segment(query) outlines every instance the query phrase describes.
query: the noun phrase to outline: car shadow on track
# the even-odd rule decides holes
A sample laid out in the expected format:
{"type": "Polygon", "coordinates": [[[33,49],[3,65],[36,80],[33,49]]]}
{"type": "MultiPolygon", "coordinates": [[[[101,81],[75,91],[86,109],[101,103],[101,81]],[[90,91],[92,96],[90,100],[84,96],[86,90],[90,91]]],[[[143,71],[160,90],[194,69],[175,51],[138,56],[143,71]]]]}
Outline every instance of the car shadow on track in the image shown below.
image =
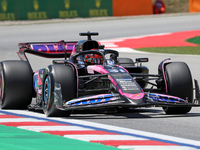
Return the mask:
{"type": "Polygon", "coordinates": [[[152,118],[171,118],[188,117],[199,117],[200,115],[200,113],[196,113],[180,114],[175,114],[169,115],[165,114],[163,110],[161,109],[131,109],[127,110],[122,110],[115,112],[108,112],[104,111],[103,113],[103,110],[98,112],[99,111],[90,111],[92,110],[84,111],[75,111],[71,114],[70,118],[75,119],[130,119],[135,118],[133,119],[152,118]]]}
{"type": "MultiPolygon", "coordinates": [[[[122,109],[114,110],[116,109],[104,110],[79,110],[73,111],[73,113],[69,116],[71,117],[62,117],[62,118],[81,119],[130,119],[135,118],[133,119],[152,118],[171,118],[190,117],[199,117],[200,115],[200,113],[193,113],[193,112],[186,114],[175,114],[169,115],[165,114],[163,110],[159,108],[155,109],[157,108],[149,109],[151,108],[136,108],[132,109],[122,109]]],[[[43,111],[41,110],[36,110],[33,112],[42,113],[43,115],[43,111]]]]}

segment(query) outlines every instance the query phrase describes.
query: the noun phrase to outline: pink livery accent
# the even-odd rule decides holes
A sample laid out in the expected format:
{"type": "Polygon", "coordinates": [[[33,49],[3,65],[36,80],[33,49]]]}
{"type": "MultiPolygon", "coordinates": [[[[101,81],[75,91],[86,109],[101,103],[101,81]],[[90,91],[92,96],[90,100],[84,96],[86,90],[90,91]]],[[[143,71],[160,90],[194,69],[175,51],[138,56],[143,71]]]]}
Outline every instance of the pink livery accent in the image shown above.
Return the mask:
{"type": "Polygon", "coordinates": [[[108,77],[115,87],[117,87],[117,84],[111,76],[109,75],[108,77]]]}
{"type": "Polygon", "coordinates": [[[135,100],[143,98],[145,94],[143,93],[131,94],[127,93],[123,93],[120,88],[119,92],[120,94],[130,99],[134,99],[135,100]]]}
{"type": "Polygon", "coordinates": [[[34,82],[33,80],[34,86],[34,88],[36,92],[40,95],[42,95],[42,82],[39,75],[39,71],[36,71],[33,77],[34,82]]]}
{"type": "Polygon", "coordinates": [[[104,68],[104,67],[100,65],[89,65],[88,67],[87,65],[87,70],[89,74],[94,74],[94,71],[98,72],[102,74],[110,73],[105,69],[104,68]]]}
{"type": "Polygon", "coordinates": [[[76,54],[76,50],[75,46],[74,46],[71,53],[70,57],[71,59],[71,55],[72,56],[76,54]]]}
{"type": "Polygon", "coordinates": [[[163,62],[162,66],[162,70],[165,83],[166,91],[167,94],[168,92],[167,82],[166,79],[164,69],[164,65],[166,61],[170,60],[171,59],[167,59],[163,62]]]}
{"type": "MultiPolygon", "coordinates": [[[[115,87],[116,85],[116,87],[121,95],[126,97],[130,99],[136,99],[134,100],[140,99],[144,97],[144,91],[143,93],[131,94],[127,93],[123,93],[121,89],[119,88],[117,84],[111,76],[109,76],[110,81],[112,82],[115,87]]],[[[94,74],[94,71],[98,72],[102,74],[110,73],[105,69],[103,68],[105,67],[98,65],[89,65],[88,67],[87,65],[87,70],[89,74],[94,74]]],[[[125,68],[121,67],[122,68],[124,69],[125,68]]]]}
{"type": "Polygon", "coordinates": [[[38,85],[42,85],[43,84],[39,75],[38,73],[38,85]]]}

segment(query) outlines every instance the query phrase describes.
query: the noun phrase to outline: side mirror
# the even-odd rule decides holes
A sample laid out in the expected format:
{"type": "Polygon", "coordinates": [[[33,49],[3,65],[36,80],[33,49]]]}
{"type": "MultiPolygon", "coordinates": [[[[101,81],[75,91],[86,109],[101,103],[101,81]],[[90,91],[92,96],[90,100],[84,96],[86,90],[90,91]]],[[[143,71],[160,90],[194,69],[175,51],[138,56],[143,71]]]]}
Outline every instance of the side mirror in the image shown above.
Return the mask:
{"type": "Polygon", "coordinates": [[[143,62],[148,62],[148,58],[136,58],[136,63],[143,62]]]}
{"type": "Polygon", "coordinates": [[[104,49],[105,47],[105,45],[99,45],[99,49],[104,49]]]}

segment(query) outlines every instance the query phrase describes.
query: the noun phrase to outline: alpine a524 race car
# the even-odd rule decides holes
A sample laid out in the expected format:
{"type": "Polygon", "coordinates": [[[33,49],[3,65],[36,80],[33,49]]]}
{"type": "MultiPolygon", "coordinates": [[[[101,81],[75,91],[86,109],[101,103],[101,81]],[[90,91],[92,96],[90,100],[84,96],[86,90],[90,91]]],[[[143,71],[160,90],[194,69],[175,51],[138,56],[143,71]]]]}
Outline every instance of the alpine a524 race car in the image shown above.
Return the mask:
{"type": "Polygon", "coordinates": [[[105,109],[132,108],[152,106],[158,106],[162,107],[166,114],[183,114],[187,113],[195,106],[200,106],[199,86],[196,80],[194,90],[193,87],[193,82],[189,67],[183,62],[172,62],[167,59],[163,60],[159,65],[158,70],[158,74],[149,74],[149,69],[141,64],[144,62],[148,62],[148,58],[136,58],[135,62],[129,58],[122,58],[118,57],[118,51],[107,49],[97,41],[91,39],[91,36],[98,35],[96,32],[79,33],[82,36],[88,36],[87,40],[67,42],[63,41],[55,42],[41,42],[19,43],[19,52],[17,52],[21,60],[10,60],[0,62],[0,96],[2,109],[19,109],[28,107],[32,109],[41,108],[47,116],[69,116],[73,110],[96,109],[96,110],[105,109]],[[28,53],[48,58],[54,58],[53,63],[47,67],[34,72],[25,54],[28,53]],[[36,104],[31,104],[33,98],[36,98],[36,104]],[[195,92],[195,98],[193,98],[193,89],[195,92]]]}

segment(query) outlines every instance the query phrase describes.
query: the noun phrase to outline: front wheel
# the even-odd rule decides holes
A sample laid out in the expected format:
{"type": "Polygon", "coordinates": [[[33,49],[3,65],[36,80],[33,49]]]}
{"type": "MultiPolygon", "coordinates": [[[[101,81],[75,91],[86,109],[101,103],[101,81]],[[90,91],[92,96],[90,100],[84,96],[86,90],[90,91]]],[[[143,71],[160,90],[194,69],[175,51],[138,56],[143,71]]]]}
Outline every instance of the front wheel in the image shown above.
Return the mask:
{"type": "MultiPolygon", "coordinates": [[[[193,87],[192,78],[189,67],[188,67],[186,63],[182,62],[174,62],[167,64],[165,67],[165,73],[167,85],[167,89],[169,94],[173,96],[176,96],[186,100],[191,103],[193,102],[193,87]]],[[[191,107],[163,107],[163,109],[166,113],[167,114],[184,114],[188,113],[191,109],[191,107]]]]}
{"type": "Polygon", "coordinates": [[[56,64],[58,65],[51,65],[47,68],[45,72],[46,72],[43,84],[42,101],[43,99],[42,104],[43,110],[46,115],[50,117],[66,117],[70,115],[71,113],[71,111],[64,111],[57,109],[54,103],[54,89],[55,83],[59,83],[61,86],[62,92],[62,96],[63,100],[67,101],[72,99],[74,98],[76,93],[75,91],[76,86],[75,75],[73,70],[70,66],[62,65],[56,64]]]}

